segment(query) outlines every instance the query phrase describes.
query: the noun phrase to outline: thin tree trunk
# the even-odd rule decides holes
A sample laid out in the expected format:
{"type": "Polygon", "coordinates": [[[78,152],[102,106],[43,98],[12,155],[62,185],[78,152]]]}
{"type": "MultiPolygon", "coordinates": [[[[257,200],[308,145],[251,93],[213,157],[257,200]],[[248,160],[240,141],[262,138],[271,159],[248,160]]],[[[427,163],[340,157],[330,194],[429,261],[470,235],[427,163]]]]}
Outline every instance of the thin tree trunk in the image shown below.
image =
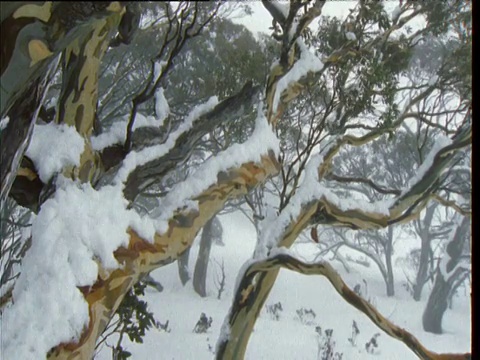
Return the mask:
{"type": "Polygon", "coordinates": [[[213,224],[214,218],[211,218],[205,225],[202,232],[199,248],[199,251],[196,263],[195,268],[193,279],[193,284],[195,291],[202,297],[207,297],[206,288],[206,280],[211,248],[213,235],[212,237],[213,224]]]}
{"type": "Polygon", "coordinates": [[[437,273],[434,286],[428,300],[422,319],[423,327],[425,331],[437,334],[443,334],[442,325],[443,316],[448,306],[448,300],[451,290],[451,284],[445,280],[437,269],[437,273]]]}
{"type": "Polygon", "coordinates": [[[391,225],[388,229],[388,237],[386,246],[385,251],[386,272],[386,285],[387,297],[391,297],[395,295],[394,283],[394,279],[392,263],[393,241],[393,228],[391,225]]]}
{"type": "Polygon", "coordinates": [[[182,283],[182,285],[184,285],[190,280],[190,276],[188,266],[189,258],[190,248],[187,248],[178,259],[177,263],[178,265],[178,270],[180,279],[182,283]]]}
{"type": "Polygon", "coordinates": [[[428,300],[422,319],[423,327],[425,331],[439,334],[443,334],[442,323],[443,316],[448,306],[448,300],[459,278],[463,275],[466,270],[457,266],[460,261],[465,242],[468,238],[467,234],[469,226],[469,219],[465,217],[455,231],[452,239],[447,245],[445,258],[440,261],[447,264],[440,263],[436,275],[434,286],[428,300]]]}
{"type": "Polygon", "coordinates": [[[419,263],[419,268],[416,277],[415,283],[413,286],[413,297],[415,301],[420,301],[422,292],[424,286],[427,281],[431,248],[431,240],[429,230],[433,217],[436,207],[436,205],[433,205],[427,208],[424,220],[419,225],[420,229],[421,245],[421,249],[419,263]]]}
{"type": "Polygon", "coordinates": [[[413,286],[413,298],[416,302],[421,300],[421,294],[424,286],[426,282],[428,271],[429,265],[428,267],[430,242],[427,238],[426,240],[422,239],[422,243],[419,264],[419,269],[417,273],[415,284],[413,286]]]}

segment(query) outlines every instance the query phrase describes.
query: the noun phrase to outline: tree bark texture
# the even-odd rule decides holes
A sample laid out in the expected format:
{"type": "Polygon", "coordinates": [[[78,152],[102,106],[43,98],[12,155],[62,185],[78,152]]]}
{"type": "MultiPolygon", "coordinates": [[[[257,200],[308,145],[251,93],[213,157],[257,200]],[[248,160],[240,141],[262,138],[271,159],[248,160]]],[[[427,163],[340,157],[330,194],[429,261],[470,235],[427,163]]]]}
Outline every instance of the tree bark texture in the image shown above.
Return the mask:
{"type": "Polygon", "coordinates": [[[111,28],[116,28],[125,9],[119,2],[75,2],[71,3],[57,2],[1,2],[1,31],[2,36],[1,55],[0,119],[8,115],[11,120],[2,134],[2,154],[0,207],[9,193],[20,165],[21,159],[29,141],[29,136],[44,95],[44,90],[39,84],[44,79],[53,60],[73,43],[77,48],[81,39],[92,35],[92,29],[98,29],[100,24],[108,23],[111,28]],[[9,140],[3,137],[4,133],[9,135],[9,140]],[[4,146],[8,141],[8,147],[4,146]]]}
{"type": "Polygon", "coordinates": [[[143,275],[157,268],[175,261],[186,249],[190,247],[197,233],[214,214],[221,210],[228,199],[241,196],[273,174],[277,173],[279,164],[273,155],[264,156],[260,164],[248,163],[223,175],[219,181],[195,199],[198,203],[198,210],[184,214],[179,214],[170,221],[169,230],[164,235],[157,234],[153,245],[139,237],[135,232],[130,231],[130,242],[128,248],[120,248],[115,253],[116,259],[123,265],[123,269],[117,269],[108,276],[100,278],[94,286],[90,288],[81,289],[90,308],[90,325],[85,331],[79,343],[63,344],[53,350],[48,359],[88,359],[92,356],[96,341],[114,314],[125,294],[143,275]]]}

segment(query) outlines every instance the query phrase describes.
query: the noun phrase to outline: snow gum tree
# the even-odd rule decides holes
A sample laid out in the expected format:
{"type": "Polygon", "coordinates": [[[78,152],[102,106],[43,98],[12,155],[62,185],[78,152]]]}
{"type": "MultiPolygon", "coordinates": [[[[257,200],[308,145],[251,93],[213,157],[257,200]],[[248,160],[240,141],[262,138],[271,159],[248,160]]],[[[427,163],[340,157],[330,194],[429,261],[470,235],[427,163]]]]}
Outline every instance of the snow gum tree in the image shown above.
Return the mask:
{"type": "MultiPolygon", "coordinates": [[[[469,354],[437,354],[428,350],[411,334],[388,321],[374,307],[350,290],[328,262],[305,263],[287,251],[306,228],[329,226],[359,230],[381,229],[415,220],[431,201],[438,201],[467,217],[470,213],[453,199],[446,200],[442,185],[450,179],[457,154],[471,145],[471,82],[468,68],[471,44],[470,1],[402,1],[391,16],[379,2],[360,1],[344,21],[321,15],[326,1],[292,1],[288,3],[261,1],[273,18],[273,38],[277,43],[277,60],[270,65],[265,87],[252,83],[252,77],[234,75],[235,86],[190,107],[164,95],[172,73],[190,39],[211,34],[214,19],[221,16],[226,2],[180,2],[146,10],[131,2],[2,2],[1,11],[1,207],[11,198],[37,214],[18,278],[2,298],[2,351],[5,358],[91,359],[98,339],[130,289],[150,271],[177,260],[189,248],[198,232],[231,200],[247,195],[280,173],[280,198],[260,224],[254,257],[240,271],[232,306],[225,320],[216,353],[217,359],[242,359],[257,318],[282,267],[305,274],[325,275],[343,299],[367,315],[381,330],[402,341],[422,359],[467,359],[469,354]],[[402,182],[400,192],[388,191],[375,199],[337,192],[334,161],[345,148],[366,146],[382,138],[393,138],[405,128],[416,132],[412,118],[437,134],[435,144],[410,178],[402,182]],[[105,108],[109,88],[99,92],[101,66],[111,50],[130,46],[142,21],[141,12],[155,14],[160,39],[135,87],[105,108]],[[229,142],[181,179],[175,172],[193,158],[197,145],[221,127],[228,134],[228,125],[247,114],[253,114],[256,124],[242,143],[229,142]],[[434,76],[407,77],[413,50],[424,37],[452,37],[457,45],[447,47],[434,76]],[[156,208],[147,214],[135,210],[139,198],[156,184],[163,186],[156,208]],[[58,81],[57,98],[45,106],[50,83],[58,81]],[[296,115],[297,136],[288,131],[286,122],[296,115]],[[297,160],[289,164],[287,148],[297,150],[297,160]],[[413,19],[424,20],[418,29],[408,29],[413,19]],[[117,108],[126,118],[112,123],[117,108]],[[313,34],[308,25],[318,20],[319,30],[313,34]],[[53,107],[53,116],[40,116],[53,107]]],[[[457,246],[452,241],[447,254],[454,260],[457,246]]],[[[366,179],[362,182],[377,190],[382,187],[366,179]]],[[[456,265],[451,261],[445,266],[448,275],[456,265]]]]}

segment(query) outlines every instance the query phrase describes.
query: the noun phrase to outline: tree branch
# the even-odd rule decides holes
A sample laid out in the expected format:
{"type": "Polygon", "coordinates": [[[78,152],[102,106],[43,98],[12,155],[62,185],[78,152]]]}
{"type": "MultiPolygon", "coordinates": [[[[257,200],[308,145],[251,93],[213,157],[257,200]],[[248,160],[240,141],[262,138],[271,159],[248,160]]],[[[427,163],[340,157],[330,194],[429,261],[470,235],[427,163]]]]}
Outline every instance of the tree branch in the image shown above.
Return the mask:
{"type": "Polygon", "coordinates": [[[339,176],[335,174],[331,173],[330,173],[326,175],[326,179],[329,180],[334,180],[338,182],[344,183],[357,182],[366,184],[378,192],[384,194],[390,194],[397,195],[397,196],[401,194],[401,191],[396,189],[386,189],[374,183],[372,180],[364,178],[358,177],[351,177],[339,176]]]}
{"type": "Polygon", "coordinates": [[[143,239],[132,230],[128,230],[130,237],[128,248],[118,248],[114,254],[119,263],[123,264],[122,268],[114,271],[104,277],[100,276],[96,283],[90,287],[80,288],[89,305],[90,313],[90,325],[84,332],[79,343],[61,344],[49,353],[49,359],[82,358],[90,358],[95,345],[97,334],[101,334],[107,324],[106,319],[115,312],[128,290],[139,280],[142,275],[176,260],[186,249],[190,247],[198,232],[212,216],[222,209],[229,199],[242,196],[274,174],[278,172],[278,163],[272,153],[261,157],[261,162],[257,163],[249,162],[218,176],[218,182],[207,189],[193,200],[198,201],[198,209],[187,212],[177,212],[169,221],[168,230],[163,234],[156,233],[153,244],[143,239]]]}
{"type": "Polygon", "coordinates": [[[188,159],[191,152],[198,140],[206,134],[210,132],[223,122],[227,122],[237,117],[252,106],[257,97],[260,88],[257,86],[253,87],[251,82],[247,82],[239,93],[226,99],[220,103],[210,112],[197,119],[192,128],[179,136],[171,150],[163,156],[139,167],[130,173],[126,182],[124,192],[125,196],[128,200],[133,201],[139,192],[143,190],[147,180],[161,177],[188,159]]]}
{"type": "MultiPolygon", "coordinates": [[[[288,269],[306,275],[320,275],[326,277],[340,296],[347,302],[363,313],[378,327],[387,334],[396,339],[400,340],[414,352],[420,359],[429,360],[462,360],[471,359],[471,353],[459,354],[438,354],[428,350],[410,332],[395,325],[377,311],[375,307],[358,295],[347,286],[341,277],[328,262],[306,263],[288,254],[281,253],[254,263],[245,270],[245,274],[234,298],[234,307],[239,307],[248,306],[248,300],[249,294],[255,291],[255,286],[245,288],[244,284],[251,284],[253,279],[259,274],[281,269],[288,269]]],[[[228,338],[222,338],[218,345],[217,359],[223,359],[223,353],[229,340],[228,338]]]]}

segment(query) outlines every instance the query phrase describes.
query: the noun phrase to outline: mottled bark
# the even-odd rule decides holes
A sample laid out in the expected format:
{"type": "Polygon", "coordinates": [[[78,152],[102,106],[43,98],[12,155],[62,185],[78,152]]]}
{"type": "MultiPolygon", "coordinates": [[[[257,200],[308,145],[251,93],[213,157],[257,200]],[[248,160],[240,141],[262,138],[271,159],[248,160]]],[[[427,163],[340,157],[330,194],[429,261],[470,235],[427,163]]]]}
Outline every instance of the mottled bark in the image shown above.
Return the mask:
{"type": "MultiPolygon", "coordinates": [[[[2,2],[1,29],[2,38],[1,55],[0,119],[8,115],[11,119],[6,129],[2,132],[1,167],[1,185],[0,205],[8,195],[16,176],[25,176],[30,182],[33,178],[30,172],[18,173],[18,168],[29,141],[29,135],[35,122],[44,93],[49,67],[59,54],[72,44],[78,48],[78,42],[91,34],[92,29],[98,28],[98,24],[107,22],[112,29],[117,25],[124,7],[118,2],[76,2],[71,3],[59,2],[2,2]]],[[[32,210],[39,207],[38,202],[29,205],[32,210]]],[[[19,182],[23,187],[19,191],[25,191],[25,179],[19,182]]],[[[38,199],[38,191],[29,198],[38,199]]]]}
{"type": "Polygon", "coordinates": [[[217,183],[205,191],[194,200],[198,200],[198,210],[183,214],[178,214],[169,223],[169,230],[164,234],[157,234],[153,245],[139,237],[135,232],[130,231],[131,236],[128,248],[120,248],[115,253],[116,258],[124,267],[114,271],[106,277],[102,277],[91,287],[81,289],[89,305],[90,313],[90,323],[79,343],[61,344],[50,352],[49,359],[90,359],[93,353],[96,340],[103,331],[120,304],[127,291],[146,273],[177,260],[181,253],[190,247],[197,233],[213,215],[222,209],[228,199],[244,195],[254,187],[265,181],[270,176],[278,172],[279,165],[273,153],[262,157],[261,163],[247,163],[238,168],[222,174],[217,183]]]}
{"type": "MultiPolygon", "coordinates": [[[[10,110],[9,114],[13,120],[9,122],[7,126],[1,133],[0,138],[0,142],[2,146],[0,153],[0,177],[1,189],[0,207],[1,209],[10,191],[17,174],[24,152],[26,151],[36,118],[36,113],[40,105],[40,98],[38,93],[39,87],[39,81],[37,80],[29,86],[26,90],[25,96],[20,98],[15,102],[10,110]]],[[[26,188],[34,181],[39,179],[33,171],[23,176],[26,180],[27,184],[26,188]]],[[[32,200],[36,202],[35,196],[32,200]]]]}

